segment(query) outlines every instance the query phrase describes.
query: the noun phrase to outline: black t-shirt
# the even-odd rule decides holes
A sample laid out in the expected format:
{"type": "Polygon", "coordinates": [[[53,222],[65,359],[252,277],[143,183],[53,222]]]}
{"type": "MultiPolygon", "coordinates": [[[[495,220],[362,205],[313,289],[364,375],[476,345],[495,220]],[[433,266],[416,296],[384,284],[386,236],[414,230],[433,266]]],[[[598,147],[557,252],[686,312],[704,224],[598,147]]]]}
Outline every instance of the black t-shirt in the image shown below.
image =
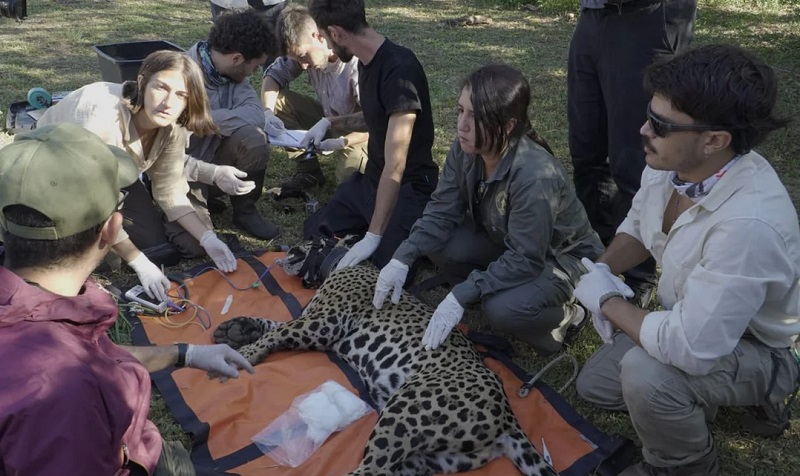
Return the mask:
{"type": "Polygon", "coordinates": [[[438,168],[432,157],[432,150],[434,131],[427,79],[423,68],[413,52],[386,39],[368,65],[359,62],[359,89],[362,107],[369,133],[368,151],[369,157],[365,170],[365,175],[377,184],[385,164],[384,148],[390,115],[396,112],[409,111],[417,111],[417,116],[414,125],[402,182],[420,185],[422,189],[434,189],[438,178],[438,168]]]}

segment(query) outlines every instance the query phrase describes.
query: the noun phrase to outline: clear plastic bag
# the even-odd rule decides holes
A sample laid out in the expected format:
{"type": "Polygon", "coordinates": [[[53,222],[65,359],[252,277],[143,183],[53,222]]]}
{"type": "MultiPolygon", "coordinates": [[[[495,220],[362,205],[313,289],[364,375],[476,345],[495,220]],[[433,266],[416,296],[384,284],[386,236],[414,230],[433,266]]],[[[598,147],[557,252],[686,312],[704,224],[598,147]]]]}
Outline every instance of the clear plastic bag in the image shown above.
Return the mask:
{"type": "Polygon", "coordinates": [[[337,382],[329,380],[313,390],[294,399],[289,409],[252,438],[257,447],[277,463],[283,466],[297,467],[319,448],[332,433],[340,431],[373,410],[362,400],[337,382]]]}

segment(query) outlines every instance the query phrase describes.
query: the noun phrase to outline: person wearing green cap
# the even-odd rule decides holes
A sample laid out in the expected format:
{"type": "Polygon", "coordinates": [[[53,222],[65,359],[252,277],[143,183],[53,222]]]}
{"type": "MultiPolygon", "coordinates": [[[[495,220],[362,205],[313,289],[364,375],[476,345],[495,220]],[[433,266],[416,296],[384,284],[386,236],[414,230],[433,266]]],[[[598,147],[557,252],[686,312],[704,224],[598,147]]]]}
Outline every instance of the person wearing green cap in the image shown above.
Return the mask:
{"type": "Polygon", "coordinates": [[[193,475],[214,473],[195,471],[187,451],[178,443],[164,442],[155,426],[148,418],[151,386],[149,372],[183,366],[203,370],[222,381],[239,376],[239,370],[255,371],[243,356],[226,345],[116,346],[105,333],[118,317],[116,301],[88,276],[110,250],[122,225],[121,206],[126,195],[120,191],[137,180],[138,169],[126,151],[104,143],[102,139],[76,124],[61,123],[16,136],[14,142],[0,149],[0,218],[5,246],[4,264],[0,271],[0,395],[0,474],[11,476],[38,474],[193,475]]]}
{"type": "Polygon", "coordinates": [[[92,83],[72,92],[55,105],[49,108],[38,122],[38,126],[67,122],[78,124],[101,137],[106,143],[126,150],[149,183],[149,187],[137,180],[125,190],[131,193],[122,212],[125,221],[112,249],[133,268],[146,291],[152,297],[165,300],[169,281],[153,262],[172,265],[175,261],[163,260],[164,243],[171,251],[177,249],[183,258],[195,258],[208,255],[219,269],[228,272],[236,269],[235,257],[226,244],[216,236],[202,198],[190,193],[188,177],[232,189],[243,189],[239,193],[248,193],[256,184],[236,178],[244,172],[229,166],[202,165],[185,154],[188,133],[201,136],[214,135],[218,130],[211,117],[200,70],[194,62],[179,51],[157,51],[147,56],[141,65],[137,80],[120,84],[104,82],[92,83]]]}

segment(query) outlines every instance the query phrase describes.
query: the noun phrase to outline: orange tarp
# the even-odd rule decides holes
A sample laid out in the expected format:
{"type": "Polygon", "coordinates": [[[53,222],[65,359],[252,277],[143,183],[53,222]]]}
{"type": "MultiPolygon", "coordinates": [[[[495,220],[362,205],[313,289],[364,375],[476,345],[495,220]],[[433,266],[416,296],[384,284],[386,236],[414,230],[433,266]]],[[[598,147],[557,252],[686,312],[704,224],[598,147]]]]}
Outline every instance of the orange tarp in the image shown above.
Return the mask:
{"type": "MultiPolygon", "coordinates": [[[[258,453],[250,438],[287,410],[295,397],[312,390],[326,380],[333,379],[358,395],[357,390],[337,364],[325,353],[292,351],[273,354],[257,366],[255,375],[242,373],[240,378],[223,383],[208,379],[204,372],[189,369],[173,371],[170,375],[156,376],[156,381],[180,423],[190,432],[194,426],[208,424],[207,442],[194,450],[195,464],[208,464],[208,458],[220,469],[245,476],[341,476],[357,467],[363,455],[363,450],[378,416],[374,412],[332,436],[300,468],[279,467],[269,456],[258,453]]],[[[236,316],[262,317],[280,321],[288,321],[293,317],[281,297],[270,294],[263,284],[252,288],[260,274],[240,259],[237,271],[227,275],[230,284],[218,272],[207,272],[186,282],[190,300],[208,310],[212,321],[209,330],[193,324],[177,328],[164,327],[156,319],[141,317],[133,336],[135,343],[170,344],[176,342],[211,344],[213,331],[219,323],[236,316]],[[231,307],[223,317],[220,313],[229,294],[233,296],[231,307]]],[[[515,413],[533,443],[541,453],[543,436],[557,472],[561,472],[596,449],[558,412],[535,387],[525,399],[517,397],[517,392],[522,382],[500,361],[487,357],[486,364],[501,377],[515,413]]],[[[278,265],[267,271],[284,294],[304,307],[314,293],[302,287],[298,278],[287,276],[278,265]]],[[[465,474],[479,476],[519,474],[508,459],[501,458],[480,469],[465,474]]],[[[283,253],[266,253],[257,259],[268,266],[283,253]]],[[[190,314],[172,316],[174,321],[186,320],[190,314]]]]}

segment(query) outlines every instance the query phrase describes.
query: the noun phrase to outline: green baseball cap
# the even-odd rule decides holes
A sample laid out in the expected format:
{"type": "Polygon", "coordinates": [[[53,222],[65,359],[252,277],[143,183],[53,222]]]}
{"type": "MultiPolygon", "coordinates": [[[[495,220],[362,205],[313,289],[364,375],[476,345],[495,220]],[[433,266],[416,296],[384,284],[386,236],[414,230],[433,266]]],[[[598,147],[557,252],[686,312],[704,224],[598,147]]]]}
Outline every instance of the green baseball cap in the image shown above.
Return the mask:
{"type": "Polygon", "coordinates": [[[114,212],[120,196],[120,189],[129,186],[138,179],[138,169],[127,152],[119,148],[105,144],[98,136],[76,124],[68,123],[59,123],[42,127],[16,136],[14,142],[0,149],[0,223],[4,230],[16,236],[36,240],[54,240],[64,238],[100,225],[114,212]],[[40,227],[23,226],[7,221],[3,211],[9,205],[23,205],[42,213],[54,222],[54,226],[40,227]]]}

